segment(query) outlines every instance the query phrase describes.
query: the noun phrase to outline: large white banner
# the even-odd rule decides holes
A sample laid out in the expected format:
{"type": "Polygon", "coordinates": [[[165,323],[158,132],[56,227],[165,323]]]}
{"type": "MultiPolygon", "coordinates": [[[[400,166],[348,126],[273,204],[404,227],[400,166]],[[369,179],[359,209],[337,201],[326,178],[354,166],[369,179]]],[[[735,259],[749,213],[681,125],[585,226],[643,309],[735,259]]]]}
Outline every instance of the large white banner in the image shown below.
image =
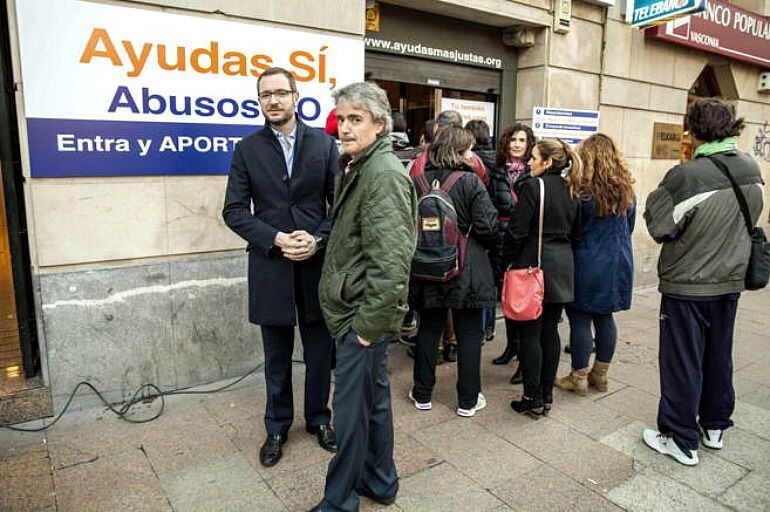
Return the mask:
{"type": "Polygon", "coordinates": [[[33,177],[163,174],[226,174],[235,142],[264,123],[256,97],[256,81],[260,73],[271,66],[283,66],[296,76],[300,97],[297,113],[310,126],[322,127],[333,105],[331,90],[363,79],[364,65],[364,43],[359,39],[249,22],[231,21],[195,15],[171,14],[149,9],[102,4],[78,0],[17,0],[16,4],[31,171],[33,177]]]}

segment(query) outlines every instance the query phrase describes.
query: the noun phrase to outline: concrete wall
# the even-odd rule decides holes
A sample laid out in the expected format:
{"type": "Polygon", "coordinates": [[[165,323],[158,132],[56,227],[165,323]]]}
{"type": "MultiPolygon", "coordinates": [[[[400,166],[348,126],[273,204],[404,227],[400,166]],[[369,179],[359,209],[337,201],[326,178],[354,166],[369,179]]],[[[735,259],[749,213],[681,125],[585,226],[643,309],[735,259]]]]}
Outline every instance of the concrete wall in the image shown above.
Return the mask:
{"type": "MultiPolygon", "coordinates": [[[[645,39],[643,32],[626,24],[618,5],[607,10],[575,0],[571,31],[560,35],[548,29],[538,31],[535,47],[520,50],[517,83],[517,120],[531,120],[533,106],[546,104],[554,107],[596,109],[600,111],[600,130],[614,138],[624,153],[633,172],[639,206],[637,228],[634,235],[637,286],[657,283],[656,266],[659,248],[647,234],[642,217],[646,198],[677,160],[651,160],[653,124],[657,122],[682,124],[684,119],[689,89],[707,64],[714,66],[724,93],[735,100],[738,114],[746,118],[747,127],[739,141],[741,149],[754,154],[768,119],[770,95],[757,93],[758,68],[679,46],[645,39]]],[[[757,149],[755,156],[766,174],[770,169],[770,154],[764,155],[757,149]]],[[[770,192],[766,191],[765,205],[770,204],[770,192]]],[[[770,141],[770,128],[766,136],[763,140],[770,141]]],[[[768,222],[766,205],[763,221],[768,222]]]]}

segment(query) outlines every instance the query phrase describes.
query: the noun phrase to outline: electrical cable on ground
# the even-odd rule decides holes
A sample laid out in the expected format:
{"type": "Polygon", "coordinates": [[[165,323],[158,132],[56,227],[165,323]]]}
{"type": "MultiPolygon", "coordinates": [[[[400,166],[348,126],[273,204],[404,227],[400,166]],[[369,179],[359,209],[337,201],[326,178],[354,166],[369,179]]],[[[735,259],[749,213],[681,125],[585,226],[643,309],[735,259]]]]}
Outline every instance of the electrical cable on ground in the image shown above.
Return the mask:
{"type": "MultiPolygon", "coordinates": [[[[130,400],[119,403],[109,403],[97,388],[87,381],[80,381],[71,393],[64,407],[56,417],[49,423],[41,427],[31,428],[17,427],[5,424],[0,424],[0,428],[20,432],[41,432],[49,429],[57,423],[68,409],[80,388],[85,387],[91,390],[109,410],[120,419],[130,423],[139,424],[154,421],[165,412],[165,396],[212,394],[226,390],[242,381],[265,366],[263,362],[233,381],[219,388],[208,390],[192,390],[196,385],[178,388],[167,391],[162,391],[156,385],[148,383],[140,386],[133,394],[130,400]],[[161,400],[159,410],[151,417],[137,420],[128,417],[128,413],[133,406],[139,403],[149,403],[158,398],[161,400]],[[150,393],[146,394],[147,389],[150,393]]],[[[305,363],[299,360],[292,360],[292,363],[305,363]]]]}

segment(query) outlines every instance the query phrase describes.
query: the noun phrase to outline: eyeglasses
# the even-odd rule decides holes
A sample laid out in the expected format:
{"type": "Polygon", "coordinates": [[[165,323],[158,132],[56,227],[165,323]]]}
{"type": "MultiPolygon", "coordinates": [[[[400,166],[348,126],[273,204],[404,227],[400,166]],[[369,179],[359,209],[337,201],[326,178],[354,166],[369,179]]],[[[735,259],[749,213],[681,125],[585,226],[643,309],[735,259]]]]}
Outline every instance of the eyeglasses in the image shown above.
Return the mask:
{"type": "Polygon", "coordinates": [[[277,98],[277,99],[281,100],[285,99],[296,91],[291,90],[279,89],[274,91],[265,91],[258,94],[259,100],[264,101],[269,101],[273,97],[277,98]]]}

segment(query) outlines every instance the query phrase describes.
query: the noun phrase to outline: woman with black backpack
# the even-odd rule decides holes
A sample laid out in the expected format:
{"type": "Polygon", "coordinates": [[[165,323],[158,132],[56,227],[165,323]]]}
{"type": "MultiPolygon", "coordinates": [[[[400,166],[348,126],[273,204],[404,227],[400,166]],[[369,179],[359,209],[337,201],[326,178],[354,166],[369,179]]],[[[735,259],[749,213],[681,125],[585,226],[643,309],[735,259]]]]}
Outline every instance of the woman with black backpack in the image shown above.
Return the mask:
{"type": "Polygon", "coordinates": [[[431,410],[431,394],[435,385],[435,371],[437,355],[436,342],[441,335],[447,311],[452,310],[455,333],[458,340],[458,416],[471,417],[487,405],[481,390],[480,366],[481,342],[484,336],[481,320],[482,310],[495,303],[496,297],[492,269],[485,250],[493,245],[495,240],[497,213],[484,186],[471,167],[471,151],[474,141],[473,134],[458,126],[448,126],[437,133],[428,151],[428,162],[425,173],[413,178],[420,198],[418,204],[418,244],[410,280],[409,305],[419,312],[420,318],[414,366],[414,386],[408,395],[418,410],[431,410]]]}

